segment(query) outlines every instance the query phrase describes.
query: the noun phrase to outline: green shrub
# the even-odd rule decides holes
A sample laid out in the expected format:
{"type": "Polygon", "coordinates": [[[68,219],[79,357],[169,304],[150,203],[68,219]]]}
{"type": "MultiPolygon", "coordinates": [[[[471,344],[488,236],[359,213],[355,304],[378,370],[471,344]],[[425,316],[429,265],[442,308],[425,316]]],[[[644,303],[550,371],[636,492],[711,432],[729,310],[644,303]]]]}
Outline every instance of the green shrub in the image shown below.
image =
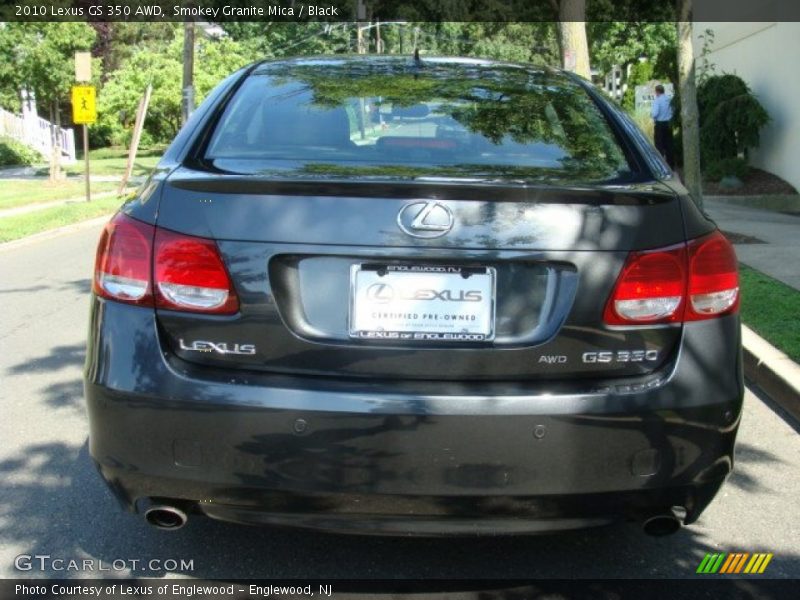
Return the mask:
{"type": "Polygon", "coordinates": [[[770,121],[769,116],[742,79],[732,73],[708,77],[698,88],[697,95],[700,125],[701,158],[704,165],[710,165],[723,159],[733,159],[741,155],[746,156],[748,148],[758,147],[760,129],[770,121]]]}
{"type": "Polygon", "coordinates": [[[637,85],[642,85],[647,83],[653,79],[654,67],[653,63],[645,61],[643,62],[637,62],[632,65],[627,80],[627,88],[623,95],[621,103],[623,107],[630,112],[635,111],[635,89],[637,85]]]}
{"type": "Polygon", "coordinates": [[[705,176],[707,180],[717,182],[721,180],[725,177],[734,176],[741,180],[747,175],[749,168],[745,159],[738,158],[729,158],[716,160],[705,168],[705,176]]]}
{"type": "Polygon", "coordinates": [[[40,153],[8,137],[0,137],[0,166],[27,166],[43,162],[44,160],[40,153]]]}

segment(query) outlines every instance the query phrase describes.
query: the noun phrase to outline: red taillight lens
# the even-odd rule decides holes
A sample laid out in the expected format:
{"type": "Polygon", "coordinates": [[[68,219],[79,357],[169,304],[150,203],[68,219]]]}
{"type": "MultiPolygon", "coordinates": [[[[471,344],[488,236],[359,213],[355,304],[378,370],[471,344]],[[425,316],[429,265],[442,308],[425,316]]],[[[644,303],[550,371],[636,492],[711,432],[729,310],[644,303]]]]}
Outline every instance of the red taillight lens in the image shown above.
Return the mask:
{"type": "Polygon", "coordinates": [[[685,320],[699,320],[732,313],[738,309],[739,297],[738,264],[732,244],[718,231],[706,236],[688,243],[688,251],[690,271],[688,290],[689,300],[686,310],[685,320]]]}
{"type": "Polygon", "coordinates": [[[238,299],[215,242],[207,239],[183,235],[154,227],[118,213],[107,225],[102,234],[97,251],[93,289],[98,296],[132,304],[152,306],[173,310],[219,314],[232,314],[238,312],[238,299]]]}
{"type": "Polygon", "coordinates": [[[122,213],[118,213],[106,226],[101,236],[97,251],[93,289],[98,296],[130,303],[152,305],[152,288],[150,284],[151,254],[154,227],[128,217],[122,213]]]}
{"type": "Polygon", "coordinates": [[[738,266],[733,247],[720,232],[716,232],[677,247],[643,252],[633,252],[629,255],[604,311],[605,324],[614,325],[657,324],[707,319],[736,312],[738,305],[738,266]]]}
{"type": "Polygon", "coordinates": [[[665,323],[679,321],[681,317],[681,310],[686,284],[685,266],[686,262],[685,248],[680,247],[648,252],[632,252],[628,258],[605,310],[604,320],[608,324],[615,325],[653,323],[665,323]]]}
{"type": "Polygon", "coordinates": [[[156,292],[156,306],[165,309],[222,314],[232,314],[238,311],[238,300],[216,245],[214,241],[180,234],[158,228],[155,238],[154,276],[156,292]]]}

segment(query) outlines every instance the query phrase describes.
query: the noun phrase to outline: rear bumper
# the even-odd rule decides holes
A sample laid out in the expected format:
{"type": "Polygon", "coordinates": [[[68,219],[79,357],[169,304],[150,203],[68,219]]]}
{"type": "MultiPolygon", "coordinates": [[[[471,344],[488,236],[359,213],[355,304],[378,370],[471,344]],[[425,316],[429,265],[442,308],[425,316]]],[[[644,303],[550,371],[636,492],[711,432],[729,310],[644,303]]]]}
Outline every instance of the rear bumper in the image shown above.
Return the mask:
{"type": "Polygon", "coordinates": [[[641,519],[676,506],[686,507],[686,522],[693,522],[711,500],[732,468],[734,441],[741,413],[743,392],[738,317],[688,324],[674,369],[657,385],[640,389],[620,387],[577,393],[554,392],[544,384],[471,385],[350,381],[258,375],[223,376],[170,361],[161,350],[153,311],[94,299],[85,390],[90,418],[90,451],[104,479],[127,508],[136,509],[138,500],[152,497],[188,500],[198,512],[229,521],[294,525],[333,530],[399,534],[519,533],[587,526],[619,518],[641,519]]]}

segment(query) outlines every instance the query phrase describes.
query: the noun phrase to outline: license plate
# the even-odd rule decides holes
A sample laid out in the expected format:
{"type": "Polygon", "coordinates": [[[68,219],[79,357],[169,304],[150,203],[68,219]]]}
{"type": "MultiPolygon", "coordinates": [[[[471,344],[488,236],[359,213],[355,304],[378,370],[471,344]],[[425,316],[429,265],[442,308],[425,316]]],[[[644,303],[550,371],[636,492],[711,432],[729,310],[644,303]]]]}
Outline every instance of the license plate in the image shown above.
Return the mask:
{"type": "Polygon", "coordinates": [[[350,337],[363,339],[450,342],[490,342],[494,337],[496,273],[494,268],[420,265],[364,265],[351,266],[350,337]]]}

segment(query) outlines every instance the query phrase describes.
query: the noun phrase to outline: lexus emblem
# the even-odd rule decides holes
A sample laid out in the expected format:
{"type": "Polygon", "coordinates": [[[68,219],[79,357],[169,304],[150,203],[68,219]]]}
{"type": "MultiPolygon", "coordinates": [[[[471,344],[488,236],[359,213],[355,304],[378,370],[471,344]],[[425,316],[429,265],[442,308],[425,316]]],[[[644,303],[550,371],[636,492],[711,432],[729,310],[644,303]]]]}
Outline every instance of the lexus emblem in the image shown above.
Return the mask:
{"type": "Polygon", "coordinates": [[[417,238],[434,238],[442,236],[449,232],[454,224],[454,218],[452,212],[444,205],[435,201],[419,201],[404,206],[398,213],[397,224],[404,233],[417,238]]]}
{"type": "Polygon", "coordinates": [[[367,288],[366,294],[368,299],[376,303],[383,304],[390,302],[394,297],[394,290],[390,285],[381,283],[376,283],[367,288]]]}

